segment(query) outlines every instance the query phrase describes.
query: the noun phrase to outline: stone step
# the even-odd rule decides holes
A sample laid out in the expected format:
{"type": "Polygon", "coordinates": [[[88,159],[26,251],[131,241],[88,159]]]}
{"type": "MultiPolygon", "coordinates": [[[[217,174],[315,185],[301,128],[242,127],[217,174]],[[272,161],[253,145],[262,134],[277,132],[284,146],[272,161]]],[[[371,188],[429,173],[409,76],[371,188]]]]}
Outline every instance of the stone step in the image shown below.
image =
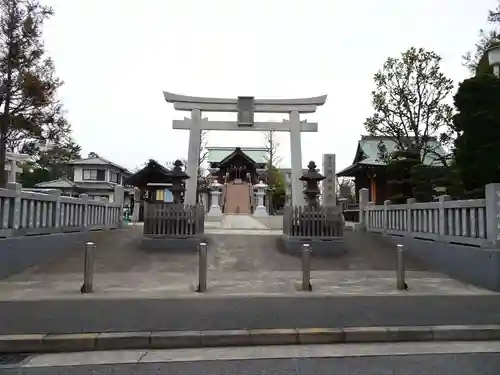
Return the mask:
{"type": "Polygon", "coordinates": [[[255,346],[278,345],[302,345],[352,343],[456,341],[481,341],[500,340],[500,325],[471,326],[401,326],[385,327],[381,326],[363,327],[264,329],[248,329],[209,331],[178,331],[104,332],[57,334],[0,335],[0,353],[31,353],[70,352],[96,350],[199,348],[206,347],[255,346]]]}

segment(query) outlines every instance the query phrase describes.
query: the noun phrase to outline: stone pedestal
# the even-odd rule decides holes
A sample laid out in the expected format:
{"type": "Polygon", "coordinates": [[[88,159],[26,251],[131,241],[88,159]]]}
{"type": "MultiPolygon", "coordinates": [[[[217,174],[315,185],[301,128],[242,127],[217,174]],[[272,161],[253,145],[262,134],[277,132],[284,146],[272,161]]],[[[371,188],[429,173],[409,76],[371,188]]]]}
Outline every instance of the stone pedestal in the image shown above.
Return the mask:
{"type": "Polygon", "coordinates": [[[258,217],[267,217],[268,213],[264,205],[264,197],[266,193],[267,185],[260,181],[258,185],[253,186],[257,189],[256,195],[257,199],[257,206],[254,210],[254,212],[253,216],[258,217]]]}
{"type": "Polygon", "coordinates": [[[221,209],[219,200],[222,193],[219,190],[222,185],[216,182],[212,185],[211,198],[212,201],[211,206],[209,212],[207,213],[207,217],[217,218],[221,218],[223,215],[221,209]]]}

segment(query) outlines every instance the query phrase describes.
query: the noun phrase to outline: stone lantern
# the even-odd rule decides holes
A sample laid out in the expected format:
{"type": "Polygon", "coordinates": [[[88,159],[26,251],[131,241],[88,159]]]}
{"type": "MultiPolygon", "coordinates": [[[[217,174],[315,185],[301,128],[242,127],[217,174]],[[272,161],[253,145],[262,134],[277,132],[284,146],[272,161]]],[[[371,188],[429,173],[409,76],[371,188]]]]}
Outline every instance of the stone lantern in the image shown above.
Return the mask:
{"type": "Polygon", "coordinates": [[[257,205],[254,211],[254,216],[259,217],[265,217],[269,216],[264,205],[264,197],[266,193],[268,185],[267,185],[261,181],[260,180],[259,184],[253,185],[256,190],[257,201],[257,205]]]}
{"type": "Polygon", "coordinates": [[[316,164],[314,161],[310,161],[308,165],[308,171],[303,174],[300,178],[300,180],[306,182],[306,186],[304,190],[304,194],[307,201],[308,207],[315,207],[315,208],[319,206],[318,200],[318,196],[320,193],[320,189],[318,183],[326,178],[316,170],[316,164]]]}
{"type": "Polygon", "coordinates": [[[491,47],[487,49],[488,59],[489,65],[493,68],[493,72],[496,77],[500,79],[500,41],[495,41],[497,42],[493,43],[491,47]]]}
{"type": "Polygon", "coordinates": [[[209,211],[206,215],[210,217],[214,217],[218,218],[223,216],[219,201],[221,194],[222,194],[221,189],[223,185],[217,182],[219,181],[215,180],[214,181],[211,186],[211,206],[209,211]]]}
{"type": "Polygon", "coordinates": [[[171,190],[173,197],[174,203],[178,204],[182,204],[184,201],[185,185],[184,181],[190,178],[182,169],[183,164],[178,158],[174,163],[174,167],[171,173],[172,181],[172,185],[171,190]]]}

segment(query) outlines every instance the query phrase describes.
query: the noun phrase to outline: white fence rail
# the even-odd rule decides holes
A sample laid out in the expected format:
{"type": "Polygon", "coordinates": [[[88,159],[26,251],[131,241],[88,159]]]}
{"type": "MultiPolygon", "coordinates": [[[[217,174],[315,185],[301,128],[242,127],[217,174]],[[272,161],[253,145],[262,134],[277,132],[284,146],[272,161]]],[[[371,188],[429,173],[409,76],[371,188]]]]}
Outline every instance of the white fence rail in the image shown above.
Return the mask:
{"type": "Polygon", "coordinates": [[[73,232],[102,229],[112,229],[120,227],[123,221],[123,209],[121,203],[109,203],[101,201],[89,200],[86,195],[76,198],[61,196],[60,192],[52,192],[48,194],[22,191],[20,184],[12,184],[9,189],[0,189],[0,237],[13,237],[27,235],[34,235],[64,232],[73,232]]]}
{"type": "Polygon", "coordinates": [[[390,235],[405,236],[420,239],[476,246],[485,246],[500,245],[500,184],[488,184],[486,190],[486,199],[464,200],[451,201],[449,196],[440,196],[437,202],[417,203],[411,198],[406,204],[391,205],[387,200],[384,205],[375,205],[367,200],[367,191],[360,192],[360,223],[365,227],[367,231],[385,233],[390,235]]]}

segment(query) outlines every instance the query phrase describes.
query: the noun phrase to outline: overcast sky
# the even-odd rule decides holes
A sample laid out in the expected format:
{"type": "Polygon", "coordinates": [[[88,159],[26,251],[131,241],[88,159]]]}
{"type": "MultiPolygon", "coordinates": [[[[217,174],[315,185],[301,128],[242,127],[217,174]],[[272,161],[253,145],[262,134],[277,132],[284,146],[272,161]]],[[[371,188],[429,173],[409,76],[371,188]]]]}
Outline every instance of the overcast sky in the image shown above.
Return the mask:
{"type": "MultiPolygon", "coordinates": [[[[172,119],[188,116],[187,112],[175,112],[172,105],[164,101],[162,91],[196,96],[227,97],[243,96],[296,98],[328,94],[327,103],[307,119],[319,122],[319,133],[306,133],[302,138],[303,165],[313,159],[320,165],[322,153],[336,153],[338,171],[352,163],[358,139],[364,132],[363,121],[372,114],[370,93],[373,87],[373,76],[388,56],[396,56],[411,46],[432,49],[442,56],[444,72],[457,83],[468,76],[461,64],[461,55],[475,45],[478,29],[486,26],[487,10],[495,7],[497,0],[344,0],[141,0],[46,0],[54,7],[56,14],[46,27],[46,45],[56,64],[57,73],[66,83],[60,94],[73,127],[76,141],[83,147],[84,155],[92,151],[114,162],[132,169],[151,158],[164,162],[187,156],[188,131],[172,130],[172,119]]],[[[263,146],[262,134],[250,132],[210,132],[209,144],[213,146],[263,146]]],[[[279,135],[282,167],[290,167],[289,134],[283,133],[279,135]]],[[[208,118],[215,119],[225,115],[208,114],[208,118]]]]}

